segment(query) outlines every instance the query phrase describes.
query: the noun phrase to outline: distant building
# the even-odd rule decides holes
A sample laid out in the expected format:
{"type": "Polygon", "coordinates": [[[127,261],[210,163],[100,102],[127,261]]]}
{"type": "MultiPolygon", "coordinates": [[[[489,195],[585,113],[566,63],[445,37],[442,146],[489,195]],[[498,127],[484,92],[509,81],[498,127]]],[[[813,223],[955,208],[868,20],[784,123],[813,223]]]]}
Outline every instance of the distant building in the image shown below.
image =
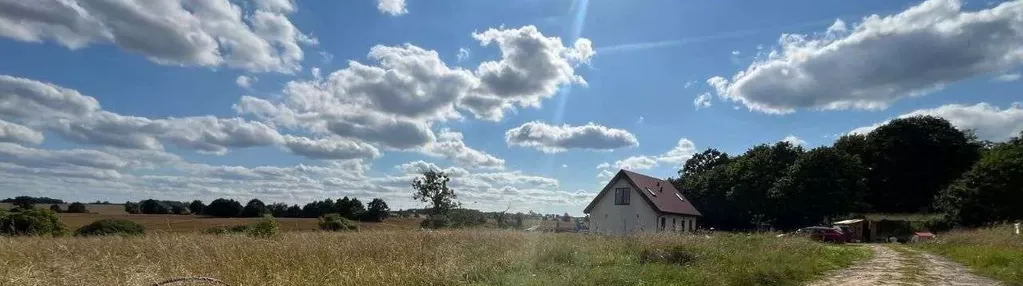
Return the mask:
{"type": "Polygon", "coordinates": [[[589,232],[602,234],[617,235],[647,232],[667,231],[672,232],[690,232],[696,229],[697,218],[701,216],[700,212],[671,184],[667,181],[625,170],[620,170],[584,210],[589,216],[589,232]]]}

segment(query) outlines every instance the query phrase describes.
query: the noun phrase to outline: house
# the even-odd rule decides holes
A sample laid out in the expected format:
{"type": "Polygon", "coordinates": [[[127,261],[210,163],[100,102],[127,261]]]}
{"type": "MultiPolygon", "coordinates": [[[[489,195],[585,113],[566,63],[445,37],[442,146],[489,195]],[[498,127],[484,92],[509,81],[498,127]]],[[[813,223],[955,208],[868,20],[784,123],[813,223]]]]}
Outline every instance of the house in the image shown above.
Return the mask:
{"type": "Polygon", "coordinates": [[[689,232],[696,230],[697,218],[701,216],[700,212],[671,184],[667,181],[625,170],[620,170],[584,210],[589,216],[589,232],[594,233],[616,235],[658,231],[689,232]]]}

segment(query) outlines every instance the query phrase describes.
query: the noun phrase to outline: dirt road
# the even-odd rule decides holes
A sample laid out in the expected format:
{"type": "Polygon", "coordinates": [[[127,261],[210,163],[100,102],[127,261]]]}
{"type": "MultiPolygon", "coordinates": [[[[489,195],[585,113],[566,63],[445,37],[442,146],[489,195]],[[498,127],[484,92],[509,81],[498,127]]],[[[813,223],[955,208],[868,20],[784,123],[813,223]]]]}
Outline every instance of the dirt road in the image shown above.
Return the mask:
{"type": "Polygon", "coordinates": [[[1002,285],[996,281],[970,273],[967,268],[944,258],[903,247],[897,249],[881,244],[870,244],[862,246],[872,249],[875,253],[873,258],[856,264],[849,268],[838,271],[829,275],[826,279],[808,284],[814,286],[837,285],[855,286],[878,285],[1002,285]]]}

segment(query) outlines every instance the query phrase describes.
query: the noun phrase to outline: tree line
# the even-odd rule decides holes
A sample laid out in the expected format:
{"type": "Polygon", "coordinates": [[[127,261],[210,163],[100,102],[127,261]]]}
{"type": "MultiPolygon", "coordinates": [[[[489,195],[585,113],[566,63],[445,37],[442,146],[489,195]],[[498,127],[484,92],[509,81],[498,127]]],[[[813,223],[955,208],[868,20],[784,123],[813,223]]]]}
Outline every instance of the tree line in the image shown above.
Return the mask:
{"type": "Polygon", "coordinates": [[[175,201],[165,201],[149,199],[137,202],[125,202],[124,207],[126,212],[133,214],[178,214],[182,215],[197,214],[219,217],[262,217],[268,215],[275,217],[315,218],[334,213],[351,220],[372,221],[382,221],[390,216],[390,210],[385,201],[376,197],[365,205],[357,198],[346,197],[336,200],[328,199],[310,202],[301,207],[297,204],[291,205],[280,203],[265,204],[262,200],[253,199],[243,205],[238,201],[231,199],[221,198],[211,201],[208,205],[200,200],[195,200],[190,203],[175,201]]]}
{"type": "Polygon", "coordinates": [[[807,150],[786,142],[757,145],[736,157],[712,148],[695,155],[684,163],[678,178],[669,179],[703,214],[702,225],[719,229],[744,230],[771,228],[785,230],[814,225],[866,213],[944,213],[942,223],[949,225],[978,226],[1023,219],[1023,209],[1013,205],[1023,200],[1023,134],[1006,142],[998,143],[978,140],[972,132],[958,130],[946,120],[931,116],[917,116],[892,120],[868,133],[844,135],[830,145],[807,150]]]}

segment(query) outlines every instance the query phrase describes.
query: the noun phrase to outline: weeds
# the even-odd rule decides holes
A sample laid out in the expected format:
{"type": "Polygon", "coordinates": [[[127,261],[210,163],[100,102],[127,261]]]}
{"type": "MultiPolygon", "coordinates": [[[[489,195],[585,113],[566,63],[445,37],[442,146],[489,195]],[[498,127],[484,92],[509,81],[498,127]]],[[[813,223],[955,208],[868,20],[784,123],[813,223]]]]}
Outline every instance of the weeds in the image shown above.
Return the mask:
{"type": "Polygon", "coordinates": [[[963,264],[975,270],[979,274],[1000,280],[1008,285],[1023,285],[1023,236],[1012,234],[1012,228],[1008,225],[981,229],[954,231],[940,235],[936,239],[922,243],[913,244],[914,247],[947,257],[955,261],[963,264]]]}

